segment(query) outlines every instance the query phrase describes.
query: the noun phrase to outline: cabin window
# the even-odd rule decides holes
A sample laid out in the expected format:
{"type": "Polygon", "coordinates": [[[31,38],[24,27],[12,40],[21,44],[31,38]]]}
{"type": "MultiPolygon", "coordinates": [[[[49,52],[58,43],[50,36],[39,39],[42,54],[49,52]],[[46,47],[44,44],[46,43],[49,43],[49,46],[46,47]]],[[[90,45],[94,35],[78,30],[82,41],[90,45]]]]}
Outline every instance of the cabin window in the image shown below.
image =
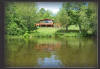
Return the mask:
{"type": "Polygon", "coordinates": [[[47,20],[43,21],[39,21],[42,23],[53,23],[53,21],[51,20],[47,20]]]}
{"type": "Polygon", "coordinates": [[[45,23],[52,23],[52,21],[48,20],[50,21],[46,20],[45,23]]]}

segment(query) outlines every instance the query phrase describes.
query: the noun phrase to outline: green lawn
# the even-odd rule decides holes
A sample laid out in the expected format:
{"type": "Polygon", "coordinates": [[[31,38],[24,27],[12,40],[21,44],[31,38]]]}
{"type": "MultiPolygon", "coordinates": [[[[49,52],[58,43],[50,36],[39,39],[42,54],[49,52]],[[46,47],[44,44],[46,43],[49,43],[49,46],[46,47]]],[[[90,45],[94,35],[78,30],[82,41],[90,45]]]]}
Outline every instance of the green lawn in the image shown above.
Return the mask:
{"type": "Polygon", "coordinates": [[[72,25],[68,27],[68,29],[70,32],[66,32],[66,28],[55,28],[55,27],[39,27],[39,28],[33,31],[31,31],[31,33],[29,34],[27,33],[24,34],[24,35],[21,35],[20,37],[24,37],[27,38],[27,37],[54,37],[57,36],[57,37],[65,38],[65,37],[77,37],[77,36],[82,36],[82,35],[80,35],[80,33],[79,32],[72,31],[72,30],[77,30],[77,31],[79,30],[79,27],[78,26],[72,25]],[[71,31],[70,30],[71,30],[71,31]]]}
{"type": "Polygon", "coordinates": [[[75,25],[70,25],[68,28],[68,30],[79,30],[79,27],[75,25]]]}
{"type": "MultiPolygon", "coordinates": [[[[32,34],[31,32],[30,36],[35,37],[55,37],[55,34],[58,36],[64,37],[69,36],[78,36],[80,34],[76,32],[56,32],[60,30],[65,30],[65,28],[61,28],[47,27],[40,27],[36,30],[32,31],[32,34]]],[[[68,30],[79,30],[79,27],[75,26],[76,25],[72,25],[68,27],[68,30]]]]}
{"type": "Polygon", "coordinates": [[[46,27],[42,27],[38,28],[38,29],[33,31],[30,35],[40,37],[51,37],[55,36],[55,32],[60,29],[58,28],[46,27]]]}

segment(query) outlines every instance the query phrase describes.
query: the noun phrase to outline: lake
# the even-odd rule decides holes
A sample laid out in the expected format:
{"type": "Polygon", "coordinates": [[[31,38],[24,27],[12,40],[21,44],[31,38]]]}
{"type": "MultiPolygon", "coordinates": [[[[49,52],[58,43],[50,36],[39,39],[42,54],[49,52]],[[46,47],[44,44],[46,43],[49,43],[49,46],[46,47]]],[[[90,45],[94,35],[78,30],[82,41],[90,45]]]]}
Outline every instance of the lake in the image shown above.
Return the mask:
{"type": "Polygon", "coordinates": [[[57,67],[55,68],[66,67],[97,67],[97,40],[94,38],[88,38],[72,37],[68,37],[64,38],[32,38],[26,39],[12,38],[6,39],[5,56],[5,63],[6,67],[39,67],[43,68],[48,67],[53,68],[57,67]]]}

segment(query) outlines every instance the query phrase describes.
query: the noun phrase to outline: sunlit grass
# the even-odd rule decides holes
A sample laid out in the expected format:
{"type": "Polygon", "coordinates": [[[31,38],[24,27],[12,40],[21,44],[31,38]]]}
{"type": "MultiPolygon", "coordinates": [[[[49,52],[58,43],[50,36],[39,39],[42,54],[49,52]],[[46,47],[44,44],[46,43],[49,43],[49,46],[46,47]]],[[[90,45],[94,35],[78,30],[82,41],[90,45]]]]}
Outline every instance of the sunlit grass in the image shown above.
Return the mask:
{"type": "Polygon", "coordinates": [[[79,26],[74,25],[70,25],[68,28],[68,30],[79,30],[79,26]]]}
{"type": "Polygon", "coordinates": [[[36,30],[32,32],[34,33],[30,33],[34,36],[43,37],[52,37],[56,34],[54,33],[59,29],[57,28],[46,27],[43,27],[39,28],[36,30]]]}
{"type": "MultiPolygon", "coordinates": [[[[30,32],[32,33],[25,33],[25,34],[18,37],[19,36],[11,37],[14,38],[18,38],[16,37],[21,38],[27,38],[31,37],[29,38],[34,37],[55,37],[55,36],[63,38],[68,37],[78,37],[83,36],[77,31],[79,31],[79,27],[75,25],[71,25],[68,27],[68,31],[66,31],[66,28],[62,28],[48,27],[37,27],[39,28],[33,31],[30,32]]],[[[88,31],[89,34],[91,34],[91,31],[88,31]]]]}

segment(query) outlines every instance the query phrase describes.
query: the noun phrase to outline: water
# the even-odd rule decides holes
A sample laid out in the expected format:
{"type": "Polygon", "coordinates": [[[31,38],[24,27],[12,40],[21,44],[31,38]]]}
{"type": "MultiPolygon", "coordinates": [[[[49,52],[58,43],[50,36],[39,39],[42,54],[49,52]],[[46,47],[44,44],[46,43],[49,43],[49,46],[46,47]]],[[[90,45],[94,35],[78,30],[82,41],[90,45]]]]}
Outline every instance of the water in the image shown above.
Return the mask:
{"type": "Polygon", "coordinates": [[[6,67],[39,67],[43,68],[48,67],[49,69],[49,67],[53,68],[57,67],[55,68],[64,67],[96,67],[97,65],[97,42],[95,38],[78,38],[72,37],[68,37],[64,39],[58,38],[37,38],[23,39],[19,39],[15,38],[17,39],[11,38],[7,39],[7,41],[5,49],[6,50],[5,53],[5,63],[6,67]]]}

